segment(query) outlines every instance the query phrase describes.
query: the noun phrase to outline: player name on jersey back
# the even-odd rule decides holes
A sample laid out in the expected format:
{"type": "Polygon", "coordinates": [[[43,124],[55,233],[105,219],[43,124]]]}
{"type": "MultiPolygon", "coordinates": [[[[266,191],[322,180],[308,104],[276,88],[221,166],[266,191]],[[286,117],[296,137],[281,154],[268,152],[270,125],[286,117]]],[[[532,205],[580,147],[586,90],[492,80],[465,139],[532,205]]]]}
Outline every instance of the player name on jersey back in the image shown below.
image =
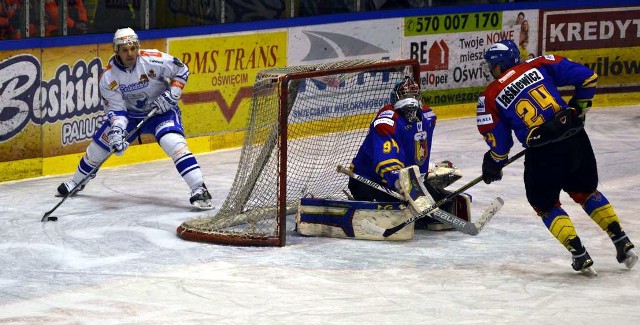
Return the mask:
{"type": "MultiPolygon", "coordinates": [[[[515,98],[517,98],[522,91],[532,84],[544,79],[544,77],[538,69],[534,68],[525,72],[519,77],[515,79],[503,88],[496,98],[497,102],[505,109],[512,103],[515,98]]],[[[500,79],[507,79],[511,74],[516,72],[512,70],[507,74],[508,75],[500,79]]]]}

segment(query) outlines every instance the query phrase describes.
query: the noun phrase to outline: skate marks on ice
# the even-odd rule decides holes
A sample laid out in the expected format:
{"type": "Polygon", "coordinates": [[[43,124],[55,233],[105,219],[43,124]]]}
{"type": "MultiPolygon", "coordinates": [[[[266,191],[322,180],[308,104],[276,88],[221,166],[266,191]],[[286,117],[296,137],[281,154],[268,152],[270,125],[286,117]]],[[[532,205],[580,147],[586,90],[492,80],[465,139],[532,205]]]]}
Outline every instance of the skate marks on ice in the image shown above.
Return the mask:
{"type": "MultiPolygon", "coordinates": [[[[168,159],[140,165],[105,169],[75,198],[68,199],[56,212],[60,221],[41,224],[40,217],[59,200],[53,196],[56,187],[69,176],[0,183],[0,226],[4,231],[0,239],[0,323],[31,324],[107,323],[111,324],[204,323],[229,324],[245,323],[288,324],[299,323],[301,319],[310,324],[474,323],[509,324],[556,324],[561,320],[579,324],[635,324],[639,315],[635,303],[640,300],[638,266],[629,271],[615,260],[615,249],[608,238],[566,195],[561,198],[594,262],[599,277],[589,279],[572,270],[570,256],[548,232],[525,201],[520,162],[505,168],[503,180],[489,185],[482,183],[470,188],[475,213],[498,195],[506,201],[503,207],[477,237],[453,231],[437,232],[416,231],[416,238],[408,242],[383,242],[297,237],[289,220],[286,247],[279,248],[233,247],[187,242],[176,237],[175,229],[182,222],[208,213],[191,211],[186,188],[168,159]]],[[[639,129],[629,126],[640,113],[640,107],[592,110],[587,117],[587,125],[598,159],[602,191],[608,196],[632,241],[640,237],[637,197],[640,175],[639,129]]],[[[438,121],[432,160],[453,160],[463,171],[462,184],[479,175],[482,157],[486,149],[475,128],[475,118],[438,121]]],[[[220,206],[233,181],[240,150],[228,150],[197,156],[216,206],[220,206]]]]}

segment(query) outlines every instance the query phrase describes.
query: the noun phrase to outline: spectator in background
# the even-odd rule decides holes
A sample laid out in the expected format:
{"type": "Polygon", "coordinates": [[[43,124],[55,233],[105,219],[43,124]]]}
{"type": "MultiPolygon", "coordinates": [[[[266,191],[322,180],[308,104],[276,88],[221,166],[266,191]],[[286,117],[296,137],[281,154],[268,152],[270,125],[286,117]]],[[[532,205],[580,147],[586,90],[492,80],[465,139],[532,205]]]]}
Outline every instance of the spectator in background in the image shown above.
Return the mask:
{"type": "MultiPolygon", "coordinates": [[[[89,27],[87,13],[82,0],[67,0],[67,35],[84,34],[88,33],[89,27]]],[[[59,6],[58,4],[59,0],[45,0],[45,11],[48,23],[46,29],[45,36],[61,36],[60,30],[61,26],[59,6]]]]}
{"type": "Polygon", "coordinates": [[[88,18],[87,11],[82,0],[68,0],[68,7],[67,5],[69,15],[68,16],[68,26],[72,29],[68,34],[86,34],[89,30],[88,18]],[[72,24],[69,23],[69,19],[71,19],[72,24]]]}
{"type": "MultiPolygon", "coordinates": [[[[21,13],[22,5],[22,1],[18,0],[0,0],[0,39],[20,39],[25,32],[22,29],[21,13]]],[[[34,3],[33,0],[30,4],[30,22],[36,22],[35,21],[35,12],[34,3]]],[[[29,28],[29,37],[36,37],[36,24],[30,23],[29,28]]]]}
{"type": "MultiPolygon", "coordinates": [[[[522,19],[520,22],[519,45],[521,60],[527,60],[529,57],[529,53],[527,49],[527,47],[529,43],[529,25],[528,20],[524,19],[524,15],[522,12],[522,19]]],[[[520,18],[520,15],[517,17],[520,18]]]]}
{"type": "Polygon", "coordinates": [[[329,14],[346,13],[353,12],[357,11],[352,2],[353,1],[340,0],[332,1],[310,0],[305,1],[300,1],[299,10],[298,16],[305,17],[329,14]]]}
{"type": "MultiPolygon", "coordinates": [[[[94,33],[110,33],[122,26],[128,26],[134,29],[142,29],[140,15],[141,17],[140,5],[140,1],[98,1],[93,7],[94,11],[93,16],[93,22],[91,26],[94,33]]],[[[157,11],[165,13],[168,12],[168,9],[164,8],[157,11]]],[[[189,25],[181,25],[185,27],[189,25]]],[[[172,26],[176,28],[180,26],[172,26]]]]}
{"type": "MultiPolygon", "coordinates": [[[[365,3],[365,11],[378,10],[401,9],[420,8],[429,6],[428,2],[424,0],[370,0],[365,3]]],[[[437,1],[432,6],[438,6],[437,1]]]]}
{"type": "Polygon", "coordinates": [[[20,2],[16,0],[2,0],[0,4],[0,39],[15,39],[20,38],[19,26],[20,24],[20,14],[19,10],[20,6],[20,2]]]}

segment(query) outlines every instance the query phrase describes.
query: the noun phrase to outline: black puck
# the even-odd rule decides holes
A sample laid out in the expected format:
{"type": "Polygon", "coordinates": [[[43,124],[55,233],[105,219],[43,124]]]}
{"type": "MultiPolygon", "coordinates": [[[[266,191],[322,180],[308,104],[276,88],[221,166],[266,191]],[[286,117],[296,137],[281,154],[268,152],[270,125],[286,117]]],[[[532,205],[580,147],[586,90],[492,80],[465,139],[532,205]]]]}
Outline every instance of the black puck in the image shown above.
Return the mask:
{"type": "Polygon", "coordinates": [[[46,220],[51,221],[57,221],[58,219],[58,217],[48,217],[48,219],[46,220]]]}

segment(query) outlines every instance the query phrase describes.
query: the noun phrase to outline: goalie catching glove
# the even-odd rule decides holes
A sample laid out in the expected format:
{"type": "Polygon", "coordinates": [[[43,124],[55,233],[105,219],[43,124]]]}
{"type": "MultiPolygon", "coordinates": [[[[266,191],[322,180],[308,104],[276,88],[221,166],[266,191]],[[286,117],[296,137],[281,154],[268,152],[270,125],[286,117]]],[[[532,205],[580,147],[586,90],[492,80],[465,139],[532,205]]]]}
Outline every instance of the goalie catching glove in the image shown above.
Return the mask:
{"type": "Polygon", "coordinates": [[[435,164],[429,168],[428,172],[425,176],[425,182],[437,189],[443,189],[452,184],[461,178],[462,178],[462,173],[460,169],[454,166],[452,162],[446,160],[435,164]]]}

